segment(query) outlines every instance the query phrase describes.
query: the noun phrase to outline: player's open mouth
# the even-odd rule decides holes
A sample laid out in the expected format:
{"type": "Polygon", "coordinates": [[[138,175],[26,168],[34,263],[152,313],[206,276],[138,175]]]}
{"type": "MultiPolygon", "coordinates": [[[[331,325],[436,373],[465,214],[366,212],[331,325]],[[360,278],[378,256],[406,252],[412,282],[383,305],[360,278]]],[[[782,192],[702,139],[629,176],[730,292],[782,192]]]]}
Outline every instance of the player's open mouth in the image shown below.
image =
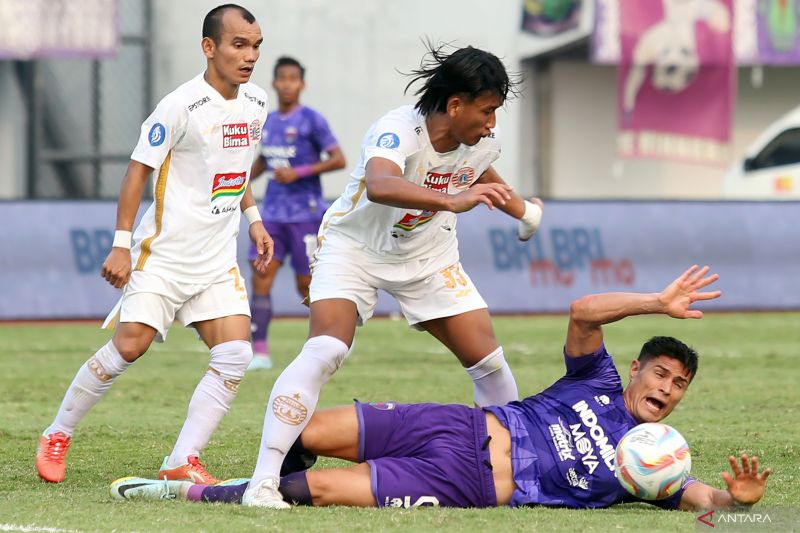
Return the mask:
{"type": "Polygon", "coordinates": [[[238,70],[241,72],[245,74],[249,75],[252,73],[253,69],[252,67],[242,67],[238,70]]]}
{"type": "Polygon", "coordinates": [[[665,406],[664,402],[661,401],[654,398],[648,397],[645,400],[646,404],[652,409],[656,411],[660,411],[665,406]]]}

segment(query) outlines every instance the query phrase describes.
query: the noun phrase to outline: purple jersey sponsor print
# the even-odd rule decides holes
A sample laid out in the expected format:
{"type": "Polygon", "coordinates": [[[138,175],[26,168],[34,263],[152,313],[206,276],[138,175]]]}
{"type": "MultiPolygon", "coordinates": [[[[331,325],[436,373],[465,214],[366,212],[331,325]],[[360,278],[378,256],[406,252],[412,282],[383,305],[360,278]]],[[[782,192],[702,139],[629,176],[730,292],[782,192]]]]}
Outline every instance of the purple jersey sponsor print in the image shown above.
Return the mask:
{"type": "MultiPolygon", "coordinates": [[[[320,154],[337,146],[338,142],[330,130],[327,122],[322,115],[310,108],[301,105],[284,115],[277,111],[270,113],[267,118],[262,137],[261,156],[265,158],[267,176],[271,178],[275,169],[288,166],[295,167],[314,164],[320,161],[320,154]]],[[[319,222],[327,207],[324,203],[319,175],[310,175],[289,184],[282,184],[270,178],[262,209],[263,221],[278,222],[319,222]]]]}
{"type": "MultiPolygon", "coordinates": [[[[624,502],[640,501],[627,493],[615,477],[615,447],[626,432],[638,423],[624,406],[622,382],[611,357],[602,345],[596,352],[580,357],[565,357],[567,374],[539,394],[502,406],[488,407],[510,431],[512,440],[512,466],[517,487],[512,497],[511,506],[536,504],[580,508],[598,508],[624,502]]],[[[676,494],[664,500],[647,502],[669,509],[677,508],[686,485],[691,482],[691,477],[676,494]]]]}

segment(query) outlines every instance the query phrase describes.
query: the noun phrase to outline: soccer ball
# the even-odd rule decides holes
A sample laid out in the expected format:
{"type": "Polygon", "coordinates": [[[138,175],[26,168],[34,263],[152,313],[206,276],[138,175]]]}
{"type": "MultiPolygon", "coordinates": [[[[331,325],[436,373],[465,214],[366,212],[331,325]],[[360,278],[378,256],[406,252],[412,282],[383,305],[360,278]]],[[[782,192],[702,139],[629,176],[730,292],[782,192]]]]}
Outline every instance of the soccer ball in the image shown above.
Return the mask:
{"type": "Polygon", "coordinates": [[[616,448],[616,459],[617,477],[623,488],[636,497],[647,500],[658,500],[666,498],[674,494],[681,488],[691,469],[691,456],[687,442],[679,432],[670,426],[659,423],[644,423],[633,428],[623,436],[616,448]]]}

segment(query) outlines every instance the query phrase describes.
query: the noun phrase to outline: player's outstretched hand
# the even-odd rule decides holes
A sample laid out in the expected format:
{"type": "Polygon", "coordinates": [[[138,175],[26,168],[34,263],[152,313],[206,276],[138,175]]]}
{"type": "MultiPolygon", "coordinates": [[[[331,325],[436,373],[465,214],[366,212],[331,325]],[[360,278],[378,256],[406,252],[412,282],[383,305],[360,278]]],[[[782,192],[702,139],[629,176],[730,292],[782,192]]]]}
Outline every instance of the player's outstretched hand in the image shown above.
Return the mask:
{"type": "Polygon", "coordinates": [[[102,265],[101,274],[103,278],[116,288],[122,288],[128,281],[132,271],[130,250],[125,248],[117,247],[113,247],[102,265]]]}
{"type": "Polygon", "coordinates": [[[721,295],[721,291],[697,292],[713,283],[720,277],[716,274],[707,275],[710,269],[707,265],[698,270],[698,265],[693,265],[660,293],[659,299],[664,308],[663,313],[675,318],[702,318],[703,312],[690,307],[695,301],[716,299],[721,295]]]}
{"type": "Polygon", "coordinates": [[[493,209],[497,205],[503,205],[512,198],[509,192],[513,188],[507,184],[493,183],[479,183],[458,194],[451,197],[451,205],[449,211],[457,213],[468,211],[482,203],[493,209]]]}
{"type": "Polygon", "coordinates": [[[274,248],[274,242],[261,221],[256,221],[249,225],[249,234],[252,241],[255,244],[258,255],[253,264],[254,268],[260,273],[266,273],[267,266],[272,259],[274,248]]]}
{"type": "Polygon", "coordinates": [[[740,459],[741,463],[741,468],[734,456],[729,456],[728,460],[732,470],[733,476],[728,472],[723,472],[722,476],[727,485],[728,490],[736,503],[746,505],[752,505],[758,502],[763,496],[765,491],[767,479],[772,471],[771,467],[759,472],[759,467],[758,458],[754,456],[748,459],[747,454],[742,454],[740,459]]]}

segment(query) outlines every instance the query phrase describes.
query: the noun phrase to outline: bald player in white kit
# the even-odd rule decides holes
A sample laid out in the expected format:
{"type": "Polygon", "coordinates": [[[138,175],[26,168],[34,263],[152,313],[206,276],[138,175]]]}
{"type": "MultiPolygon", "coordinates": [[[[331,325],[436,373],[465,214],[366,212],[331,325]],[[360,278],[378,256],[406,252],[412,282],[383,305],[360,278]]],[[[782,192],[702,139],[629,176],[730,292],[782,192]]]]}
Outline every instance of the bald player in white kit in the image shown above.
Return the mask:
{"type": "Polygon", "coordinates": [[[265,270],[272,253],[272,240],[264,228],[248,184],[250,168],[258,152],[262,127],[267,115],[267,94],[249,81],[263,40],[259,25],[249,10],[229,4],[210,11],[204,19],[202,46],[208,69],[166,96],[142,125],[141,135],[121,187],[114,244],[103,266],[102,274],[109,283],[124,290],[121,299],[103,326],[116,324],[115,336],[81,367],[67,391],[55,419],[40,437],[36,463],[39,476],[49,482],[63,482],[66,474],[65,456],[77,424],[109,389],[116,378],[147,350],[154,340],[163,341],[174,319],[194,328],[210,350],[210,364],[191,398],[186,420],[171,454],[164,459],[158,479],[183,479],[203,483],[217,483],[198,458],[232,402],[252,355],[250,340],[250,313],[245,284],[236,263],[236,241],[242,212],[248,218],[250,236],[259,251],[256,267],[265,270]],[[154,200],[131,237],[131,229],[147,182],[155,168],[154,200]]]}

